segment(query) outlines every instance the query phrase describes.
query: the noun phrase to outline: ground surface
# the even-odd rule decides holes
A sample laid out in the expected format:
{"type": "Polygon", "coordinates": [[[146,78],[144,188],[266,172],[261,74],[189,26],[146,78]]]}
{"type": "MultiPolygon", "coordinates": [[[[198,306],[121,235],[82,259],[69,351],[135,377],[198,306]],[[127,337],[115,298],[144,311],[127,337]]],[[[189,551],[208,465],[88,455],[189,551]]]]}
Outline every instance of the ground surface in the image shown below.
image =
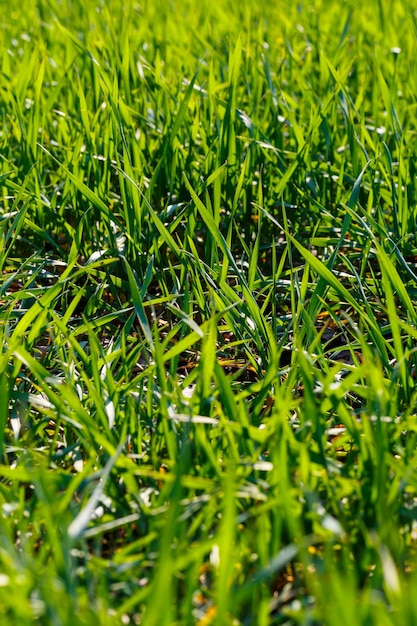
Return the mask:
{"type": "Polygon", "coordinates": [[[417,504],[416,435],[416,156],[416,15],[412,2],[312,2],[95,0],[90,2],[24,1],[20,11],[3,2],[0,33],[0,334],[0,616],[2,625],[211,625],[399,625],[416,623],[415,562],[417,504]]]}

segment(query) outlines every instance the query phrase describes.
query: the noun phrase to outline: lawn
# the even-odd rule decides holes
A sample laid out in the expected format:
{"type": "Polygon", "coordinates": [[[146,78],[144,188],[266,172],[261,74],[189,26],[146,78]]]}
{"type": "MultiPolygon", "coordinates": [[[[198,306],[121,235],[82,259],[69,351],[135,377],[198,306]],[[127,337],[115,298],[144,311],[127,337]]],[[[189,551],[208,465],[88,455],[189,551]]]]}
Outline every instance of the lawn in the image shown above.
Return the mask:
{"type": "Polygon", "coordinates": [[[107,626],[133,624],[148,626],[402,626],[417,623],[417,268],[417,13],[411,0],[356,1],[169,0],[22,0],[19,9],[3,1],[0,34],[0,615],[1,626],[107,626]]]}

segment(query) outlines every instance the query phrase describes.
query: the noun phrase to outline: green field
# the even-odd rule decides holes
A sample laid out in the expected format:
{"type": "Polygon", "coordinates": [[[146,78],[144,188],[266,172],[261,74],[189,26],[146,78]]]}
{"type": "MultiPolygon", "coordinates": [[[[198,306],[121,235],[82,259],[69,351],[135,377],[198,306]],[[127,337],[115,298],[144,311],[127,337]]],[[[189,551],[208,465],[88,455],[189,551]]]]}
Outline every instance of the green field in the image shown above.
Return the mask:
{"type": "Polygon", "coordinates": [[[147,626],[410,626],[417,623],[417,268],[417,12],[411,0],[346,1],[180,0],[22,0],[19,8],[2,0],[0,23],[0,610],[1,626],[106,626],[136,624],[147,626]]]}

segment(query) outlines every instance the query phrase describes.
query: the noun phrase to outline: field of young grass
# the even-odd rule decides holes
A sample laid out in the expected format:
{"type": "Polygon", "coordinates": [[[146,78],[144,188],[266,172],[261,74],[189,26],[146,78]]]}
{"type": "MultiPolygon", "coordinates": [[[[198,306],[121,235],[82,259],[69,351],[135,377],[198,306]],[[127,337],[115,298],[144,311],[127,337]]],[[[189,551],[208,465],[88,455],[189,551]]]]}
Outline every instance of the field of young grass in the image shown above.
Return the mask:
{"type": "Polygon", "coordinates": [[[241,626],[401,626],[417,623],[417,311],[414,304],[417,293],[417,13],[411,0],[372,1],[154,0],[22,0],[19,9],[4,3],[0,24],[0,554],[0,623],[5,626],[47,625],[241,626]]]}

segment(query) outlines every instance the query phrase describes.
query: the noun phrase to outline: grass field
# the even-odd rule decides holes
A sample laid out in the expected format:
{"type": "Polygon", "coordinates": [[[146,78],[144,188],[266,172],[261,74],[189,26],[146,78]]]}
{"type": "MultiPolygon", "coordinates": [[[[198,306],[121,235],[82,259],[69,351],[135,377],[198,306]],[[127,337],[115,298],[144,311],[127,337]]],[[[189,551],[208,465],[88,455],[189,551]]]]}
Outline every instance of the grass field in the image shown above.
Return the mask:
{"type": "Polygon", "coordinates": [[[411,0],[329,1],[135,0],[22,0],[19,11],[3,1],[0,22],[0,529],[0,621],[3,626],[50,625],[239,626],[403,626],[417,623],[417,311],[414,305],[417,293],[417,13],[411,0]]]}

